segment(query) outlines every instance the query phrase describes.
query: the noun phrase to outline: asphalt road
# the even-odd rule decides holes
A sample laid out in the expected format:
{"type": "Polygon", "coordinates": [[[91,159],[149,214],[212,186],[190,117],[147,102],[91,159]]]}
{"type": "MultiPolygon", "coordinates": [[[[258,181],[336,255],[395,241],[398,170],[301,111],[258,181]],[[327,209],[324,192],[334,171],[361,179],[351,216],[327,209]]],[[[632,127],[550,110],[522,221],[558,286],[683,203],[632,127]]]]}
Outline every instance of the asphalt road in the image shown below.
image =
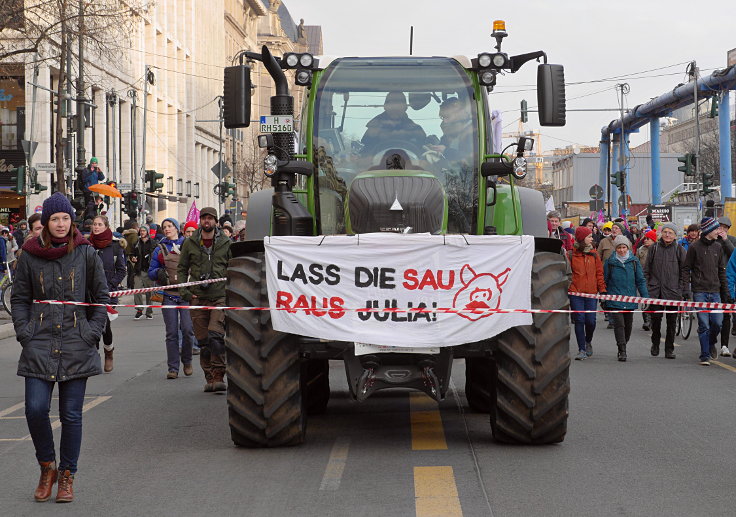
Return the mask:
{"type": "Polygon", "coordinates": [[[564,444],[541,447],[506,446],[493,443],[487,416],[469,411],[462,392],[464,367],[461,360],[455,363],[452,389],[440,408],[407,391],[381,392],[361,405],[349,399],[342,364],[331,364],[332,397],[326,414],[309,418],[307,443],[300,447],[269,450],[236,449],[230,442],[225,395],[202,393],[203,376],[197,368],[193,377],[166,381],[162,318],[158,312],[153,321],[134,321],[126,313],[113,323],[117,343],[115,371],[90,379],[84,425],[85,435],[75,487],[77,499],[72,505],[33,502],[31,495],[39,474],[23,416],[23,381],[15,375],[19,346],[13,338],[0,341],[0,515],[72,515],[363,516],[450,515],[481,516],[734,515],[736,399],[736,360],[725,358],[710,367],[698,366],[695,335],[678,343],[676,361],[649,357],[648,335],[636,328],[629,347],[629,362],[616,362],[612,331],[599,324],[592,359],[572,363],[569,429],[564,444]]]}

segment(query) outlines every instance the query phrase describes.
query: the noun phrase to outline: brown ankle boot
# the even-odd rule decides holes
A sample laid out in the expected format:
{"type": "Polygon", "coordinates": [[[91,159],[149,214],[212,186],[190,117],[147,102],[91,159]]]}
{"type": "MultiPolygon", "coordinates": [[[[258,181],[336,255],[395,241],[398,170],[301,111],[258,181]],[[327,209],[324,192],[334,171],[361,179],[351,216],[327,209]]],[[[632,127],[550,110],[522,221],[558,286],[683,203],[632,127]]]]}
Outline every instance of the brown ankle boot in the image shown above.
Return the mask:
{"type": "Polygon", "coordinates": [[[74,477],[68,469],[59,474],[58,479],[58,487],[56,499],[56,503],[62,503],[71,502],[74,500],[73,487],[73,483],[74,477]]]}
{"type": "Polygon", "coordinates": [[[112,371],[113,371],[113,353],[114,349],[109,350],[105,349],[104,350],[104,372],[108,373],[112,371]]]}
{"type": "Polygon", "coordinates": [[[40,462],[41,473],[38,485],[34,493],[35,500],[39,502],[45,502],[51,497],[53,485],[56,483],[58,472],[55,461],[49,462],[40,462]]]}
{"type": "Polygon", "coordinates": [[[212,368],[212,384],[215,392],[223,391],[227,391],[227,386],[225,382],[224,383],[225,369],[223,368],[212,368]]]}

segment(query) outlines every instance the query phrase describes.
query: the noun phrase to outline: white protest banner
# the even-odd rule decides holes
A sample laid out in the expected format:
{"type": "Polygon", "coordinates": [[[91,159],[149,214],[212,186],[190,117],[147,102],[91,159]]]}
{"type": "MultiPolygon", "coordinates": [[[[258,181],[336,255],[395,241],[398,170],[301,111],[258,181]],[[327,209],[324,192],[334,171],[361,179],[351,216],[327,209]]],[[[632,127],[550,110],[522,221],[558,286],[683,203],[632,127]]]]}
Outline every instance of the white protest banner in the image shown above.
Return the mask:
{"type": "Polygon", "coordinates": [[[324,339],[406,347],[426,347],[449,346],[490,338],[514,326],[532,324],[532,315],[522,313],[496,314],[479,309],[531,309],[531,271],[535,240],[530,236],[488,236],[375,233],[371,234],[304,237],[286,236],[265,238],[268,293],[271,307],[279,309],[271,312],[273,327],[278,331],[324,339]],[[465,312],[448,313],[434,312],[370,312],[355,310],[367,308],[431,309],[450,308],[461,310],[477,309],[479,313],[465,312]]]}

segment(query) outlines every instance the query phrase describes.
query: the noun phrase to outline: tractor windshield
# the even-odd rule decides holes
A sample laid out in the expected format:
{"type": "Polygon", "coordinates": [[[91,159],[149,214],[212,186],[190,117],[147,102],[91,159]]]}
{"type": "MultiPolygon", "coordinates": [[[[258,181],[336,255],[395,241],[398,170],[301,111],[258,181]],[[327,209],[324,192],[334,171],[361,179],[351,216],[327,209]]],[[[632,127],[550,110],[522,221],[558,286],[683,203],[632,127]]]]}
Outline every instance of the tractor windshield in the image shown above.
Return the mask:
{"type": "Polygon", "coordinates": [[[448,58],[346,58],[335,61],[327,69],[319,82],[314,113],[313,136],[314,161],[318,171],[322,233],[343,233],[351,229],[345,219],[346,203],[354,180],[372,174],[422,175],[435,182],[444,197],[447,210],[442,230],[457,233],[471,233],[476,196],[476,165],[478,161],[478,122],[473,88],[467,73],[456,61],[448,58]]]}

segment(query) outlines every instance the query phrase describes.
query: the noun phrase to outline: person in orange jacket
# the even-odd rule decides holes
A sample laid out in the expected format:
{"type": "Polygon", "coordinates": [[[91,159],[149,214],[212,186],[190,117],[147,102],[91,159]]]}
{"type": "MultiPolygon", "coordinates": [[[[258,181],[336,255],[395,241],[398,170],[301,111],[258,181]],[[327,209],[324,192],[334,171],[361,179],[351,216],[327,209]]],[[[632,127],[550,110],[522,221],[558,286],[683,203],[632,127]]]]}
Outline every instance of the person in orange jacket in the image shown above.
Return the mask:
{"type": "MultiPolygon", "coordinates": [[[[574,248],[571,257],[572,280],[570,286],[570,292],[574,292],[590,294],[605,293],[607,289],[604,280],[604,274],[601,260],[592,245],[593,240],[592,231],[584,225],[576,228],[574,248]]],[[[592,340],[596,325],[596,312],[573,312],[572,317],[575,328],[575,333],[579,351],[575,359],[582,360],[593,355],[592,340]]],[[[597,299],[579,296],[569,295],[571,311],[596,311],[597,305],[597,299]]]]}

